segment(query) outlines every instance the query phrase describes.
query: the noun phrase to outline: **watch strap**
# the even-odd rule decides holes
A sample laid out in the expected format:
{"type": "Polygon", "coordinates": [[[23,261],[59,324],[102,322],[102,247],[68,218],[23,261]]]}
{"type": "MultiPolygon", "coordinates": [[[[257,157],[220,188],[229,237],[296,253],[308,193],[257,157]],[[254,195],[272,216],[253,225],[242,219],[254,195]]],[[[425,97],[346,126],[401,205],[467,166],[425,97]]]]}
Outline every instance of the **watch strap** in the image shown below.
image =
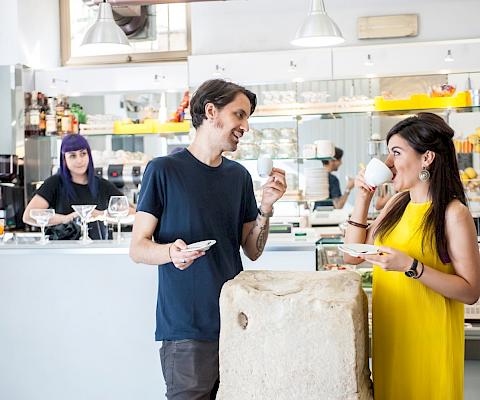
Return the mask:
{"type": "Polygon", "coordinates": [[[405,275],[410,278],[416,278],[417,276],[417,272],[418,260],[416,259],[414,259],[411,265],[409,270],[405,271],[405,275]]]}
{"type": "Polygon", "coordinates": [[[263,217],[269,218],[273,216],[273,206],[271,212],[267,213],[263,212],[261,208],[262,207],[258,207],[258,213],[263,217]]]}

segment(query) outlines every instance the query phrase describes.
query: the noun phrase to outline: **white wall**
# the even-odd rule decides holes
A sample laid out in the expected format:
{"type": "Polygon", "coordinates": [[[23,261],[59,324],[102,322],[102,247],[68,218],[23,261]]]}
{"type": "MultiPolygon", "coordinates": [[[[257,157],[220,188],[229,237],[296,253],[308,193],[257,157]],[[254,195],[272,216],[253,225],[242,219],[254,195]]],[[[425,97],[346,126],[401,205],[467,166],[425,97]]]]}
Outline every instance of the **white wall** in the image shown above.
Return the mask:
{"type": "MultiPolygon", "coordinates": [[[[325,5],[328,13],[339,26],[346,40],[347,46],[408,42],[474,38],[480,37],[480,25],[477,20],[480,13],[480,0],[361,0],[325,0],[325,5]],[[357,17],[363,16],[388,15],[414,13],[419,14],[419,36],[411,38],[389,39],[361,41],[356,39],[356,31],[357,17]]],[[[289,49],[294,48],[289,42],[293,38],[298,27],[306,16],[311,0],[231,0],[233,1],[191,4],[192,16],[192,55],[289,49]]]]}
{"type": "Polygon", "coordinates": [[[23,64],[36,69],[59,66],[60,62],[59,6],[58,0],[0,0],[2,23],[0,27],[0,65],[23,64]]]}
{"type": "Polygon", "coordinates": [[[18,62],[35,69],[44,68],[50,68],[60,65],[60,45],[59,0],[1,0],[1,2],[7,2],[17,3],[18,8],[17,23],[17,40],[15,45],[18,49],[18,62]]]}
{"type": "Polygon", "coordinates": [[[0,0],[2,20],[2,23],[0,29],[0,65],[9,65],[17,62],[17,45],[16,41],[17,33],[17,4],[16,0],[0,0]]]}

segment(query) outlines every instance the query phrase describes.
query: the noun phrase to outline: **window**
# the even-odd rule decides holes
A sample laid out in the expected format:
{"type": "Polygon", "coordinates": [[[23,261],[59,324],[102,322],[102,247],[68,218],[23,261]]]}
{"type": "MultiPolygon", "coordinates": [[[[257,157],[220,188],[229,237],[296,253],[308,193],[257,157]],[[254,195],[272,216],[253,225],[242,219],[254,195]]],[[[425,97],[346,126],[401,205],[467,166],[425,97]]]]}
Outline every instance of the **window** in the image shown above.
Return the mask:
{"type": "Polygon", "coordinates": [[[127,54],[110,54],[98,55],[86,54],[81,50],[80,45],[87,30],[97,20],[98,7],[93,0],[60,0],[62,64],[68,65],[112,63],[184,60],[190,53],[190,8],[188,4],[181,3],[120,7],[113,7],[114,17],[117,23],[127,35],[133,50],[127,54]]]}

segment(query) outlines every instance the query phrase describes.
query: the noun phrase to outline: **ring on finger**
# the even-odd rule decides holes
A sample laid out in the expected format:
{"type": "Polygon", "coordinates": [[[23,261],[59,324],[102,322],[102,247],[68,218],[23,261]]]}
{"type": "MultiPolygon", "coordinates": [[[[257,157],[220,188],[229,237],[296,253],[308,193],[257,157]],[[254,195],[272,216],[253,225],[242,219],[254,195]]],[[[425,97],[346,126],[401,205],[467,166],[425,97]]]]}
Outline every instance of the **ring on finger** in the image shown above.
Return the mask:
{"type": "Polygon", "coordinates": [[[185,258],[184,260],[183,258],[181,261],[182,264],[185,264],[186,262],[185,258]]]}

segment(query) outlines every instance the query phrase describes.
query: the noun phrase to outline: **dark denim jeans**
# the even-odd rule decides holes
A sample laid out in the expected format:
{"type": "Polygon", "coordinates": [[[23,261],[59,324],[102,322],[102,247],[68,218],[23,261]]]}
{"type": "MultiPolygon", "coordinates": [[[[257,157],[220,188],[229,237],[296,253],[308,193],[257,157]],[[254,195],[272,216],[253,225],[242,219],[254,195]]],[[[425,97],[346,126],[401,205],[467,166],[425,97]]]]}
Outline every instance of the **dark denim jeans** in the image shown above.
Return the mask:
{"type": "Polygon", "coordinates": [[[163,375],[166,383],[167,391],[166,395],[168,400],[211,400],[215,399],[218,388],[219,369],[218,360],[218,342],[190,340],[181,340],[177,341],[163,341],[160,351],[160,355],[163,375]]]}

